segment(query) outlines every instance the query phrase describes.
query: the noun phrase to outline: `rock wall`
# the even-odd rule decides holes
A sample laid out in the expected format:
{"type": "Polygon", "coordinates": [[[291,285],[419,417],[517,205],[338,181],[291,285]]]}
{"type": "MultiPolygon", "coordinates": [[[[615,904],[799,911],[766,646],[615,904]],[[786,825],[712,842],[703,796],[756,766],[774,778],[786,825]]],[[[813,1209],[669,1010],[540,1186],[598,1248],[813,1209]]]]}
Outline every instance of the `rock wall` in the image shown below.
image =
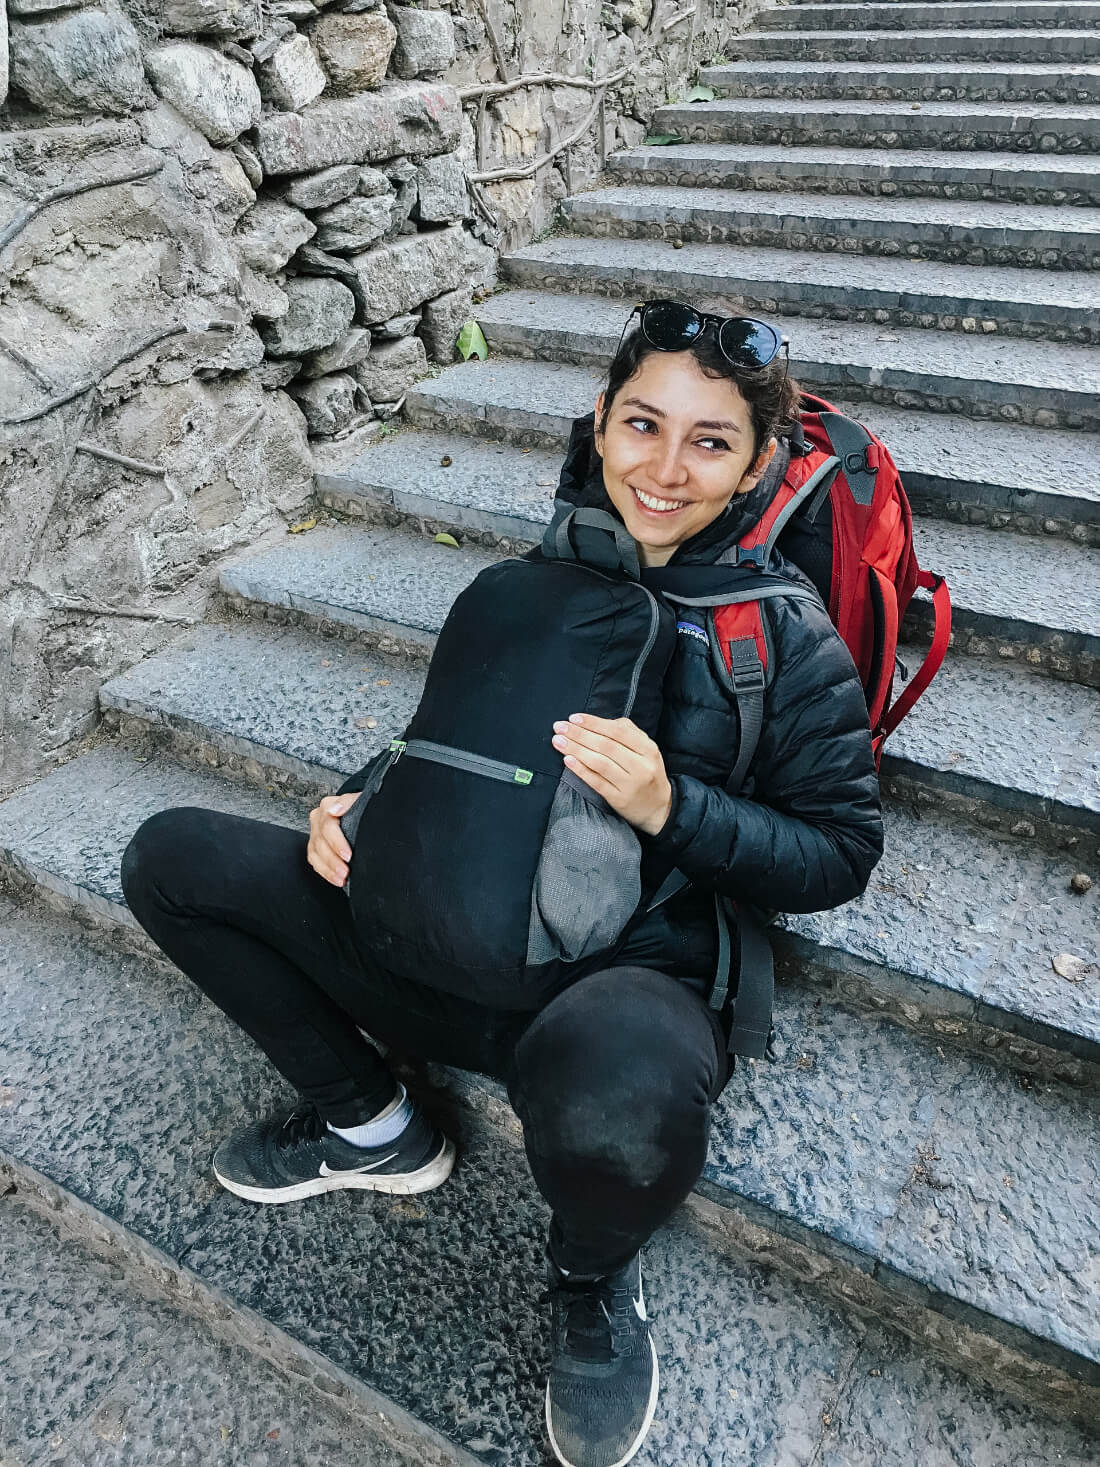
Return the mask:
{"type": "Polygon", "coordinates": [[[468,89],[538,71],[595,79],[622,70],[606,97],[603,137],[607,150],[640,141],[653,108],[676,93],[738,15],[721,0],[702,0],[695,18],[671,0],[438,0],[420,5],[351,0],[13,0],[0,0],[0,791],[20,783],[94,724],[97,687],[201,615],[218,559],[303,515],[313,494],[311,438],[369,437],[431,364],[453,361],[455,337],[478,296],[495,282],[497,255],[549,226],[556,200],[599,173],[599,129],[593,124],[570,152],[528,177],[470,184],[470,175],[527,167],[586,121],[595,93],[564,85],[521,87],[479,105],[468,89]]]}

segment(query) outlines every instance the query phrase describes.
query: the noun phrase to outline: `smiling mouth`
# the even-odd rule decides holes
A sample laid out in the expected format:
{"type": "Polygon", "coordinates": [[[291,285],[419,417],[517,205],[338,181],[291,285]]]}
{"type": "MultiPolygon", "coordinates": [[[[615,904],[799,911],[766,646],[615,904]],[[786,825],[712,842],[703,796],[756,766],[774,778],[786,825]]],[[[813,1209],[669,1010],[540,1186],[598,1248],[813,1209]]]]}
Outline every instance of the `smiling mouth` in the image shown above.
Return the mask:
{"type": "Polygon", "coordinates": [[[669,500],[656,497],[631,486],[633,494],[642,507],[650,513],[672,514],[686,507],[692,501],[669,500]]]}

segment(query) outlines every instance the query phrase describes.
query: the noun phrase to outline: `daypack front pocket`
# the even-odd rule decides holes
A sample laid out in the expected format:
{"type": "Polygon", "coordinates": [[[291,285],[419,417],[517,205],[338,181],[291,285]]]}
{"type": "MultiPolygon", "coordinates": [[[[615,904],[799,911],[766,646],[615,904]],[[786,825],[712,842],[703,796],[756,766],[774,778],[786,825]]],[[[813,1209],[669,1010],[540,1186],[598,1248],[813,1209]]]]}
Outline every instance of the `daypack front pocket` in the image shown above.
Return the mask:
{"type": "Polygon", "coordinates": [[[641,847],[633,828],[575,776],[567,771],[561,778],[553,801],[532,890],[526,963],[533,967],[558,960],[573,963],[614,946],[638,907],[641,897],[641,847]]]}

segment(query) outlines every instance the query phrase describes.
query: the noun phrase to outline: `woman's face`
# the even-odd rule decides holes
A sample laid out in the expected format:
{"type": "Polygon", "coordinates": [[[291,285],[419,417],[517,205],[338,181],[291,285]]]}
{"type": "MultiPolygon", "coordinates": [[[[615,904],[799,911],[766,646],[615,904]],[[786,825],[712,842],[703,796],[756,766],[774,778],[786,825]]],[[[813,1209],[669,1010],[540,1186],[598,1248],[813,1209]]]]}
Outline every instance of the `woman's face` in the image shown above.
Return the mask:
{"type": "MultiPolygon", "coordinates": [[[[654,352],[646,356],[634,377],[624,383],[612,405],[605,433],[596,432],[595,445],[603,460],[603,478],[608,495],[638,546],[643,565],[663,566],[677,548],[716,519],[734,496],[751,491],[771,461],[777,445],[773,438],[754,463],[750,411],[736,382],[707,376],[689,351],[672,353],[654,352]]],[[[603,393],[596,401],[596,422],[601,421],[603,393]]]]}

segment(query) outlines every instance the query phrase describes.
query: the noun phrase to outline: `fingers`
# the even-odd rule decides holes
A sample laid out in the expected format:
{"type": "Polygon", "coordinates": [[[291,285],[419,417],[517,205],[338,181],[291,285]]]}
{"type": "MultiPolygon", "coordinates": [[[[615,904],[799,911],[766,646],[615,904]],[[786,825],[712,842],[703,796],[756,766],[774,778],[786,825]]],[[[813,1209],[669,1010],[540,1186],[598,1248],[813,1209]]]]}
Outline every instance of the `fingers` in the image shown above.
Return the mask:
{"type": "Polygon", "coordinates": [[[627,719],[612,720],[596,719],[589,715],[575,715],[569,721],[555,723],[554,747],[565,756],[568,766],[571,759],[578,759],[588,768],[615,784],[633,783],[653,773],[660,758],[657,746],[639,729],[627,719]]]}
{"type": "Polygon", "coordinates": [[[333,885],[342,886],[346,880],[352,852],[339,824],[339,817],[358,799],[358,794],[341,796],[325,796],[310,814],[310,836],[307,848],[307,861],[316,872],[333,885]]]}

